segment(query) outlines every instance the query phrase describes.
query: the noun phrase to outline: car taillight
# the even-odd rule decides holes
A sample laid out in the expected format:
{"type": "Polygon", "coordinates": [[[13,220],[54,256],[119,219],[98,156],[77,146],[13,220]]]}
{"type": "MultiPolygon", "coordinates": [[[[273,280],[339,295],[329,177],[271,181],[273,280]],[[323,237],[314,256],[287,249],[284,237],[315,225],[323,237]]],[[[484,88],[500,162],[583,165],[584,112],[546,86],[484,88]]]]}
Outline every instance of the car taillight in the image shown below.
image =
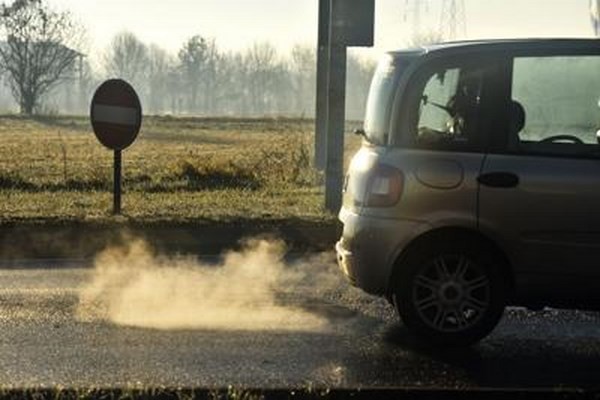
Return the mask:
{"type": "Polygon", "coordinates": [[[368,182],[365,206],[370,207],[390,207],[396,205],[402,195],[404,177],[401,171],[388,165],[380,164],[374,168],[368,182]]]}

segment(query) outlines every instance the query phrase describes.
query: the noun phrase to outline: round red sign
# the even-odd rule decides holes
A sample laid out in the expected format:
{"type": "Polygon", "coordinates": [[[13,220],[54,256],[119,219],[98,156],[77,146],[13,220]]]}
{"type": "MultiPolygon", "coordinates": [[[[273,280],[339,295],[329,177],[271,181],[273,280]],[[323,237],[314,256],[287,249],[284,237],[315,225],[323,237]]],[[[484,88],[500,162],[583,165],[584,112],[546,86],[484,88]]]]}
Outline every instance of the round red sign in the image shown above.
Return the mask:
{"type": "Polygon", "coordinates": [[[120,79],[112,79],[106,81],[98,87],[93,97],[90,111],[91,123],[95,134],[98,140],[105,146],[114,150],[120,150],[124,149],[133,143],[136,138],[141,126],[142,118],[142,111],[140,101],[135,91],[131,85],[125,81],[120,79]]]}

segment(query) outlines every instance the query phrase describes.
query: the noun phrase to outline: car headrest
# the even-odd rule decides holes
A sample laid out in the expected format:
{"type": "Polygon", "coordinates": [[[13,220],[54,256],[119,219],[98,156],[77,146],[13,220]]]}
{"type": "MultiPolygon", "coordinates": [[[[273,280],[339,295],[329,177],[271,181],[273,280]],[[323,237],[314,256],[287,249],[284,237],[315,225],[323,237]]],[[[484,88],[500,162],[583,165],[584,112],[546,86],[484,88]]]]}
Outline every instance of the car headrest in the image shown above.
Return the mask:
{"type": "Polygon", "coordinates": [[[522,130],[525,125],[525,111],[523,106],[519,102],[512,100],[510,104],[509,116],[510,120],[509,124],[510,130],[510,134],[513,135],[518,133],[522,130]]]}

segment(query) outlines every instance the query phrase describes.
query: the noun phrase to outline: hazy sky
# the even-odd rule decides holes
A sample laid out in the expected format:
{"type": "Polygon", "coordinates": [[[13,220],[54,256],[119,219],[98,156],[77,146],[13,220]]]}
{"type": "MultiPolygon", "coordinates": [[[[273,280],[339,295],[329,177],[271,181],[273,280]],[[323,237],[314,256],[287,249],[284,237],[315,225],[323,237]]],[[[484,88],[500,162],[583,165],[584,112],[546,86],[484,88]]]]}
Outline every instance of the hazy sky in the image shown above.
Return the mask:
{"type": "MultiPolygon", "coordinates": [[[[256,41],[271,41],[281,50],[289,49],[294,43],[314,44],[316,40],[318,0],[47,0],[58,8],[68,8],[81,20],[88,30],[92,47],[99,51],[105,47],[115,33],[124,30],[132,31],[147,43],[155,43],[171,51],[176,51],[185,39],[195,34],[215,38],[220,47],[226,49],[242,49],[256,41]]],[[[589,0],[465,0],[467,31],[467,38],[566,36],[592,36],[589,14],[589,0]]],[[[383,50],[401,47],[410,36],[410,23],[403,19],[407,0],[376,0],[376,53],[383,50]]],[[[427,0],[428,6],[424,8],[423,25],[433,28],[439,24],[439,9],[442,0],[427,0]]]]}

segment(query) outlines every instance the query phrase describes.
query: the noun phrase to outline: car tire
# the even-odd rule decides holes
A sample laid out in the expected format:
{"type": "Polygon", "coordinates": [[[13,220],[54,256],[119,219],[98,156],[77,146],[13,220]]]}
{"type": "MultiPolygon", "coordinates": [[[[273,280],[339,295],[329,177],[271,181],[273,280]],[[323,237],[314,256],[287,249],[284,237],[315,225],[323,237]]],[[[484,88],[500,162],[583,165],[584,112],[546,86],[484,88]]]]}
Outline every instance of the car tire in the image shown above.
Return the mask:
{"type": "Polygon", "coordinates": [[[454,237],[453,239],[441,238],[413,247],[397,266],[392,286],[392,295],[393,303],[401,319],[417,341],[436,346],[466,346],[474,343],[486,336],[493,330],[503,315],[506,298],[506,281],[501,263],[488,246],[470,237],[454,237]]]}

